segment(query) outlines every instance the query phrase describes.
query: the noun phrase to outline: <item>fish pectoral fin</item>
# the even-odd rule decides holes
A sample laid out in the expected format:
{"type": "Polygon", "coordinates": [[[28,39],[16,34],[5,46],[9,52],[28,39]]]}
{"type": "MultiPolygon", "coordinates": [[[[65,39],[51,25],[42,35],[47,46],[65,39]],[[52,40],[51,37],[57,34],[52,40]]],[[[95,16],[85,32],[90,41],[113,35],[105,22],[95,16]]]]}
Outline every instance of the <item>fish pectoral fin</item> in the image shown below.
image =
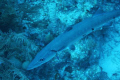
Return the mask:
{"type": "Polygon", "coordinates": [[[59,51],[54,50],[50,50],[56,53],[56,56],[59,61],[58,52],[59,51]]]}

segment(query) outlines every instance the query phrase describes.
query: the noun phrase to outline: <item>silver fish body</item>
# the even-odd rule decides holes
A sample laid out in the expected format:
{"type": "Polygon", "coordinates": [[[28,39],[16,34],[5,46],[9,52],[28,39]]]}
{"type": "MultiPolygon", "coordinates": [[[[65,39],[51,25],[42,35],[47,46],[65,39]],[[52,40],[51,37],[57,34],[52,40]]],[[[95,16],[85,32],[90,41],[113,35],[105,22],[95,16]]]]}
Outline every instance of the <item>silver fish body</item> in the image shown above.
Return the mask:
{"type": "Polygon", "coordinates": [[[56,52],[58,52],[62,50],[67,47],[67,46],[71,44],[77,40],[78,40],[89,34],[94,31],[101,27],[101,25],[102,25],[107,22],[119,16],[120,16],[120,10],[116,10],[108,12],[102,14],[96,15],[90,18],[88,18],[84,20],[81,22],[80,22],[73,26],[72,27],[70,30],[65,32],[61,34],[53,40],[45,47],[39,52],[38,53],[31,63],[29,65],[27,69],[28,70],[34,69],[35,68],[47,62],[53,58],[56,54],[56,52]]]}

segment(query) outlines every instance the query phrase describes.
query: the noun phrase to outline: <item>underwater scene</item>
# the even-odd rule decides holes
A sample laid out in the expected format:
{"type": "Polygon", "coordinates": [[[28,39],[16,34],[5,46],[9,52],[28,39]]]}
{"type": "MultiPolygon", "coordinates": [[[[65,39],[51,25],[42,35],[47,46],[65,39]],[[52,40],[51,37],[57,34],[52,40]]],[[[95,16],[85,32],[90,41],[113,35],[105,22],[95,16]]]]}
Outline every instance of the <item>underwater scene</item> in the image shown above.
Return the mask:
{"type": "Polygon", "coordinates": [[[0,80],[120,80],[120,0],[0,0],[0,80]]]}

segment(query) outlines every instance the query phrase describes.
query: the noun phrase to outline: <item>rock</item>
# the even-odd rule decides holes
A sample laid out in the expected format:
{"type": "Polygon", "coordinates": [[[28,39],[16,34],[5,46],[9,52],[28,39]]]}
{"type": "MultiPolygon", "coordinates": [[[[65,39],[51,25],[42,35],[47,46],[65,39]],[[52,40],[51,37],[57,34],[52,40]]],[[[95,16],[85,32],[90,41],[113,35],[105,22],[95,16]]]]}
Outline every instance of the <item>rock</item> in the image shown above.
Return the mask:
{"type": "Polygon", "coordinates": [[[24,61],[22,65],[23,70],[24,69],[27,69],[28,65],[29,65],[30,61],[24,61]]]}
{"type": "Polygon", "coordinates": [[[9,62],[13,64],[15,67],[20,68],[21,68],[22,64],[22,62],[18,59],[14,57],[11,57],[9,60],[9,62]]]}

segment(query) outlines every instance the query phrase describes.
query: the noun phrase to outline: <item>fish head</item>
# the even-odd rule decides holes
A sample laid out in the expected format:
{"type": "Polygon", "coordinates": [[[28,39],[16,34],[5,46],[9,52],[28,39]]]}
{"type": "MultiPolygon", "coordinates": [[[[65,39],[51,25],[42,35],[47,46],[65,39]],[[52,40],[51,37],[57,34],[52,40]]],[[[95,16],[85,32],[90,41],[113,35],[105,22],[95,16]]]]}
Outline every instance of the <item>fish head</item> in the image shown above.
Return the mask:
{"type": "Polygon", "coordinates": [[[51,50],[47,50],[47,51],[44,49],[38,53],[29,65],[28,64],[27,70],[30,70],[38,67],[52,59],[56,54],[57,53],[51,50]]]}

